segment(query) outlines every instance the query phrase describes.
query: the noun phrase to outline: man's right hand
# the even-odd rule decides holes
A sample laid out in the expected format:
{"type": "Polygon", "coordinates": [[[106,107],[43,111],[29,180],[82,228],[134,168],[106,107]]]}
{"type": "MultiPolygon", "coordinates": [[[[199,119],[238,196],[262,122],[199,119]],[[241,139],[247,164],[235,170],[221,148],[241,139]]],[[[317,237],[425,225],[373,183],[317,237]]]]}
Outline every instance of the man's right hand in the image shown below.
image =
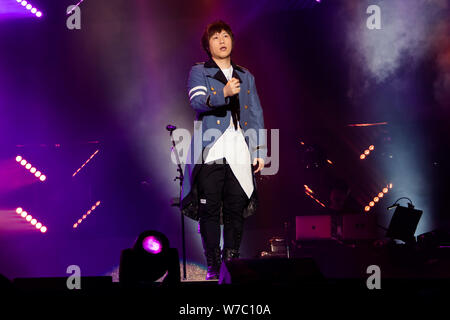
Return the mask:
{"type": "Polygon", "coordinates": [[[230,97],[240,92],[240,83],[238,79],[233,77],[230,81],[229,80],[223,90],[224,93],[224,97],[230,97]]]}

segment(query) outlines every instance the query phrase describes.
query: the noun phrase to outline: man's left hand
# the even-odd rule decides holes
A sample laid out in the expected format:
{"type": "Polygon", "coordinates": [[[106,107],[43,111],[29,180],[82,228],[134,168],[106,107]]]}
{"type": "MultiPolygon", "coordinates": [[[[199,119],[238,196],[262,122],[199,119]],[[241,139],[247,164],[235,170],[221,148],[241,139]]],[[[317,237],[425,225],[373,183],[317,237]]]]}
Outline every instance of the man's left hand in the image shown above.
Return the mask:
{"type": "Polygon", "coordinates": [[[256,173],[262,170],[264,166],[264,160],[261,158],[255,158],[253,161],[253,166],[254,166],[258,165],[255,171],[253,172],[256,173]]]}

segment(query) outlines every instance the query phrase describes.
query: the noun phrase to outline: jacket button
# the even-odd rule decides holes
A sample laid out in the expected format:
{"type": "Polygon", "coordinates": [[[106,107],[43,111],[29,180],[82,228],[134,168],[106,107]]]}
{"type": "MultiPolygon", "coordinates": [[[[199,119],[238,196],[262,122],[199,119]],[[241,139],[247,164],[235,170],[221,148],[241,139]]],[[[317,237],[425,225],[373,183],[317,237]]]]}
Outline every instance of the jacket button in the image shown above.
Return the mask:
{"type": "Polygon", "coordinates": [[[214,91],[214,89],[215,88],[211,87],[211,90],[214,91]]]}
{"type": "Polygon", "coordinates": [[[247,126],[247,122],[244,122],[244,125],[247,126]]]}
{"type": "Polygon", "coordinates": [[[216,91],[214,91],[213,94],[216,95],[216,91]]]}
{"type": "Polygon", "coordinates": [[[220,124],[220,120],[217,120],[217,124],[220,124]]]}
{"type": "Polygon", "coordinates": [[[249,93],[247,94],[250,94],[250,90],[246,91],[249,93]]]}
{"type": "Polygon", "coordinates": [[[247,109],[248,109],[248,106],[246,104],[244,108],[247,109]]]}

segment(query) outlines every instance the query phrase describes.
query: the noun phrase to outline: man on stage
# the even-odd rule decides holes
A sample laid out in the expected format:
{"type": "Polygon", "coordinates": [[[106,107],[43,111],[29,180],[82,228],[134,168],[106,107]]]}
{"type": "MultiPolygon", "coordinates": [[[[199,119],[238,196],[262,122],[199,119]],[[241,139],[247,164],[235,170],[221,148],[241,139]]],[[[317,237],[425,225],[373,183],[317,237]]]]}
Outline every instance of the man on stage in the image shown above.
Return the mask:
{"type": "Polygon", "coordinates": [[[254,76],[246,69],[233,63],[231,57],[234,41],[234,36],[230,27],[224,21],[217,21],[207,26],[202,38],[202,46],[210,58],[207,62],[194,65],[190,71],[187,90],[191,107],[196,111],[197,119],[188,160],[185,167],[181,201],[183,214],[199,221],[201,234],[208,268],[206,280],[218,279],[222,260],[238,258],[242,238],[244,219],[255,212],[257,201],[256,187],[254,174],[263,169],[267,153],[267,148],[264,127],[263,113],[256,89],[254,76]],[[223,239],[223,251],[220,250],[220,226],[222,222],[224,226],[223,239]],[[201,150],[197,153],[199,147],[196,143],[196,134],[201,134],[201,150]]]}

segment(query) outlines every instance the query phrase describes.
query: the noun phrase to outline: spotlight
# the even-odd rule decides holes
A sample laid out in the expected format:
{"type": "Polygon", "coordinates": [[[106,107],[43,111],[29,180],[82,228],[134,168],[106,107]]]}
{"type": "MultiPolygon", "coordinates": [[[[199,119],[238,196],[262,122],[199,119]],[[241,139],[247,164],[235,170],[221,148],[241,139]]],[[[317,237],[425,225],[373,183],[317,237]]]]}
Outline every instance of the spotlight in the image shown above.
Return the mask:
{"type": "Polygon", "coordinates": [[[20,164],[23,166],[25,166],[27,162],[24,158],[23,160],[20,161],[20,164]]]}
{"type": "Polygon", "coordinates": [[[16,157],[16,160],[17,162],[21,162],[22,158],[20,155],[16,157]]]}
{"type": "Polygon", "coordinates": [[[26,169],[29,170],[31,169],[32,165],[29,163],[28,162],[25,166],[26,169]]]}
{"type": "Polygon", "coordinates": [[[19,206],[16,210],[17,215],[18,214],[21,214],[23,211],[24,210],[20,207],[19,206]]]}
{"type": "Polygon", "coordinates": [[[145,251],[146,250],[148,252],[153,254],[157,254],[161,252],[162,250],[162,244],[160,240],[154,236],[148,236],[143,240],[142,245],[145,251]]]}
{"type": "Polygon", "coordinates": [[[40,228],[40,231],[43,233],[45,233],[47,230],[48,229],[44,226],[40,228]]]}
{"type": "Polygon", "coordinates": [[[31,215],[27,215],[26,217],[26,221],[30,222],[32,220],[32,216],[31,215]]]}
{"type": "Polygon", "coordinates": [[[36,13],[36,17],[40,18],[42,16],[42,12],[39,11],[36,13]]]}
{"type": "Polygon", "coordinates": [[[178,252],[176,248],[170,248],[169,241],[165,235],[157,231],[150,230],[140,234],[133,247],[122,251],[120,260],[119,273],[119,280],[121,284],[126,287],[135,287],[153,283],[162,277],[166,274],[162,284],[174,285],[180,282],[180,270],[178,252]]]}

